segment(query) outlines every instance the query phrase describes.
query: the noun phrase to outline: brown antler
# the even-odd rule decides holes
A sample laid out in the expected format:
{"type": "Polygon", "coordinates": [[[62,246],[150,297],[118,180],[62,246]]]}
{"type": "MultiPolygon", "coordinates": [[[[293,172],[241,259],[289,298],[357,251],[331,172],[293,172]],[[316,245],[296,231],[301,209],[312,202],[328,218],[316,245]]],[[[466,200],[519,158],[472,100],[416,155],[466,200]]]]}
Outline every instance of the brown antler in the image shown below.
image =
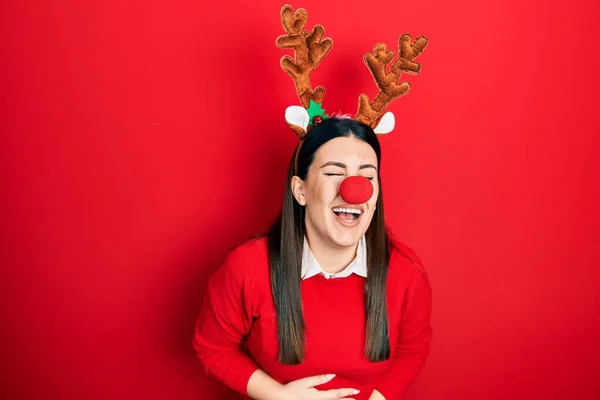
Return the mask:
{"type": "Polygon", "coordinates": [[[307,10],[300,8],[295,13],[290,5],[285,5],[281,11],[281,20],[284,28],[288,34],[284,35],[278,37],[276,43],[279,48],[285,49],[290,48],[294,49],[295,60],[288,56],[281,57],[281,67],[291,76],[294,81],[298,95],[304,108],[308,108],[311,99],[315,102],[321,104],[326,90],[320,85],[313,91],[310,81],[310,74],[319,64],[332,47],[332,40],[328,38],[323,39],[324,29],[322,25],[317,25],[313,28],[312,32],[304,30],[307,18],[307,10]]]}
{"type": "Polygon", "coordinates": [[[364,60],[372,74],[380,91],[374,99],[373,102],[369,102],[369,98],[365,93],[359,96],[358,112],[353,118],[374,128],[376,127],[384,113],[385,108],[395,99],[403,95],[407,94],[410,89],[410,84],[406,82],[397,83],[402,72],[414,74],[418,74],[422,66],[413,60],[424,50],[427,44],[427,39],[423,36],[417,38],[415,42],[411,42],[411,36],[407,34],[403,34],[399,39],[399,56],[387,73],[386,66],[391,62],[394,57],[394,51],[387,51],[387,46],[383,43],[378,43],[374,48],[373,53],[368,53],[364,55],[364,60]]]}

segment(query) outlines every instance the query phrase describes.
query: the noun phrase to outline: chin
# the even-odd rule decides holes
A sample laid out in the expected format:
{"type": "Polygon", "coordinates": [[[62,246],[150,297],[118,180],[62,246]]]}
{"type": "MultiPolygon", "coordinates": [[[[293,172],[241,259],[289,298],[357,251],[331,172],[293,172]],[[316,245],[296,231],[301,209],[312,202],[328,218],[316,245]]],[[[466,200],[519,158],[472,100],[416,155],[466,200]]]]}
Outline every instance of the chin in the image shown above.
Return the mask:
{"type": "Polygon", "coordinates": [[[356,245],[360,240],[366,231],[366,229],[362,230],[360,226],[353,229],[345,232],[340,232],[339,229],[334,232],[332,232],[328,235],[331,241],[337,245],[341,247],[347,247],[356,245]]]}
{"type": "Polygon", "coordinates": [[[357,244],[368,228],[368,221],[361,221],[361,223],[352,227],[343,226],[334,219],[327,221],[324,231],[325,235],[333,245],[340,247],[349,247],[357,244]]]}

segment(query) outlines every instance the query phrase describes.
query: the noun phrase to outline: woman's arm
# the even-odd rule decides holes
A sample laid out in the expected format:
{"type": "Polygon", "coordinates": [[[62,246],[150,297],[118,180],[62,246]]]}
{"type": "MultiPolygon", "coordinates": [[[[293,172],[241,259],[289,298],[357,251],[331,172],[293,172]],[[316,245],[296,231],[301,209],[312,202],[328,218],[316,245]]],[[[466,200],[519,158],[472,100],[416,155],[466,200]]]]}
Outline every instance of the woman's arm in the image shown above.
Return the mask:
{"type": "Polygon", "coordinates": [[[399,400],[417,378],[429,355],[430,344],[432,332],[430,323],[432,303],[432,292],[427,274],[421,263],[413,266],[413,277],[407,291],[399,337],[397,345],[393,355],[393,360],[389,368],[379,382],[370,400],[399,400]]]}
{"type": "Polygon", "coordinates": [[[198,357],[205,368],[205,372],[215,378],[240,394],[247,395],[248,383],[251,376],[260,368],[252,357],[243,349],[242,344],[245,337],[250,331],[252,324],[252,307],[255,302],[252,298],[254,283],[245,265],[244,255],[238,248],[229,254],[220,268],[209,279],[207,291],[201,311],[197,319],[193,345],[198,357]]]}
{"type": "Polygon", "coordinates": [[[320,391],[314,387],[330,381],[333,376],[320,375],[289,382],[285,385],[279,383],[260,368],[252,357],[242,348],[242,342],[252,328],[253,308],[260,300],[253,297],[254,279],[252,273],[246,268],[243,253],[237,250],[228,255],[224,263],[210,278],[204,303],[196,324],[193,346],[207,373],[237,392],[257,400],[324,399],[351,399],[349,395],[355,394],[355,388],[343,388],[320,391]]]}
{"type": "Polygon", "coordinates": [[[275,380],[262,370],[258,369],[253,373],[248,382],[247,389],[248,397],[249,395],[252,399],[261,400],[282,400],[284,397],[283,391],[285,386],[275,380]]]}

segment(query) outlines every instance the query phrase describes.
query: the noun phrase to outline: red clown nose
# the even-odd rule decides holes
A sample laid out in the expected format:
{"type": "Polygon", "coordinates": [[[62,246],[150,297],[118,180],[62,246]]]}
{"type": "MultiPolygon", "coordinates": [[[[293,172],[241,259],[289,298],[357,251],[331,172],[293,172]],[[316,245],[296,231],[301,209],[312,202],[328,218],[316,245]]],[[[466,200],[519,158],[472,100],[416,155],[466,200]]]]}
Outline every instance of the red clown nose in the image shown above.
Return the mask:
{"type": "Polygon", "coordinates": [[[367,202],[371,197],[373,193],[373,186],[370,180],[361,176],[351,176],[343,180],[340,186],[340,195],[344,201],[350,204],[361,204],[367,202]]]}

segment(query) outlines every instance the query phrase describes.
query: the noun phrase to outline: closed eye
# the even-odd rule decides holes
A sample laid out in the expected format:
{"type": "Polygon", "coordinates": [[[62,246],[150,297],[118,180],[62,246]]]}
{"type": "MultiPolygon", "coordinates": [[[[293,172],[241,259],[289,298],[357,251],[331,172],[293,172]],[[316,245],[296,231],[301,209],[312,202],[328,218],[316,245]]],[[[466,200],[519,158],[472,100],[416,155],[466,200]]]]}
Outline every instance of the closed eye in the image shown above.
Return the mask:
{"type": "MultiPolygon", "coordinates": [[[[339,173],[324,173],[324,175],[329,176],[343,176],[343,174],[339,173]]],[[[374,177],[365,177],[371,181],[373,181],[374,177]]]]}

